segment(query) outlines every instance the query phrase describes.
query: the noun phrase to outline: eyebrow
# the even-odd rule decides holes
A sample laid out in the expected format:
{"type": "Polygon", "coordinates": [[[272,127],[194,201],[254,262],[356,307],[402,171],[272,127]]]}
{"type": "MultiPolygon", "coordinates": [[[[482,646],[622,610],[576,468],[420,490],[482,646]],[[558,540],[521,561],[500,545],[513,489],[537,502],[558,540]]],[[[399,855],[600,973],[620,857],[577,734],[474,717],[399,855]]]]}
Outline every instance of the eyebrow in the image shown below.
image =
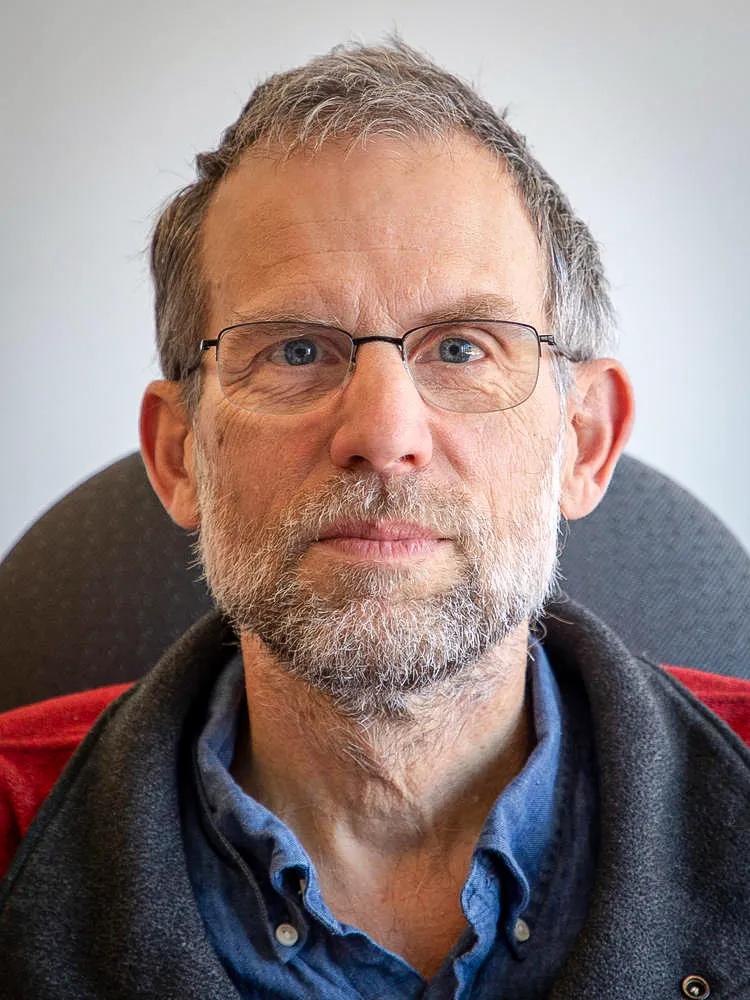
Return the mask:
{"type": "MultiPolygon", "coordinates": [[[[432,324],[456,322],[472,318],[477,319],[519,319],[520,311],[515,301],[510,297],[495,293],[479,293],[462,296],[447,305],[430,311],[421,317],[416,328],[432,324]]],[[[291,322],[306,323],[319,326],[330,326],[345,330],[346,326],[332,313],[324,321],[319,313],[312,313],[302,309],[291,309],[281,310],[261,309],[263,310],[231,313],[231,325],[258,322],[291,322]]]]}
{"type": "Polygon", "coordinates": [[[264,309],[248,312],[231,312],[231,325],[249,323],[278,322],[307,323],[320,326],[338,325],[336,320],[332,317],[332,321],[322,320],[319,314],[309,313],[305,310],[295,309],[264,309]]]}
{"type": "Polygon", "coordinates": [[[479,294],[469,294],[454,301],[447,307],[434,310],[425,317],[423,323],[427,324],[459,321],[471,318],[480,319],[517,319],[521,312],[512,298],[495,293],[483,293],[479,294]]]}

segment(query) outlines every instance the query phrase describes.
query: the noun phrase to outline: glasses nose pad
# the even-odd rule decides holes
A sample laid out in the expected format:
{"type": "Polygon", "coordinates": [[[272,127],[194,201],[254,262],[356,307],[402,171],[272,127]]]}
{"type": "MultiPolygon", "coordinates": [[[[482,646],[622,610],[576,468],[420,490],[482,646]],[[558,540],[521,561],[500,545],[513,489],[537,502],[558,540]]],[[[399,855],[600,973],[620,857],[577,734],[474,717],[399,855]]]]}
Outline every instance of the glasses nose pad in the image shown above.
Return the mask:
{"type": "Polygon", "coordinates": [[[428,402],[417,379],[415,372],[409,364],[402,345],[401,347],[402,364],[409,377],[411,382],[415,388],[420,397],[426,402],[428,402]]]}
{"type": "Polygon", "coordinates": [[[352,380],[356,370],[356,346],[352,353],[346,370],[342,380],[339,385],[339,391],[345,390],[352,380]]]}
{"type": "Polygon", "coordinates": [[[356,371],[358,354],[361,344],[354,339],[350,338],[349,348],[350,352],[349,362],[347,368],[340,386],[341,390],[345,389],[351,381],[356,371]]]}

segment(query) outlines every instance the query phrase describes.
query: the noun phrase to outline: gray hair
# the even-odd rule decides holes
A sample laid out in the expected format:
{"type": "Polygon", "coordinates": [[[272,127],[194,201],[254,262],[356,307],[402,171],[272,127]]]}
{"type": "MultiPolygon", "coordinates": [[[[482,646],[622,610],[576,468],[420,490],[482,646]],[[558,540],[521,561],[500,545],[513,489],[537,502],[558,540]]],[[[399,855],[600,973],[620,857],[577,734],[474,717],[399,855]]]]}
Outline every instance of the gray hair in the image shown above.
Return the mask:
{"type": "MultiPolygon", "coordinates": [[[[200,392],[200,374],[186,375],[196,366],[198,343],[205,336],[208,311],[207,291],[201,274],[201,226],[214,190],[250,147],[276,148],[287,156],[301,148],[318,150],[330,139],[345,139],[363,144],[376,135],[402,139],[444,138],[459,132],[473,137],[504,161],[536,231],[548,264],[544,308],[556,339],[576,361],[609,354],[615,342],[613,313],[598,247],[585,223],[576,217],[566,196],[528,150],[526,139],[506,122],[506,112],[498,113],[468,85],[397,38],[382,47],[340,46],[300,68],[272,76],[256,88],[236,121],[224,133],[217,149],[196,156],[197,180],[173,196],[156,222],[151,248],[151,267],[154,283],[158,351],[165,378],[184,381],[184,396],[189,412],[196,408],[200,392]]],[[[563,387],[566,380],[562,371],[558,372],[563,387]]]]}

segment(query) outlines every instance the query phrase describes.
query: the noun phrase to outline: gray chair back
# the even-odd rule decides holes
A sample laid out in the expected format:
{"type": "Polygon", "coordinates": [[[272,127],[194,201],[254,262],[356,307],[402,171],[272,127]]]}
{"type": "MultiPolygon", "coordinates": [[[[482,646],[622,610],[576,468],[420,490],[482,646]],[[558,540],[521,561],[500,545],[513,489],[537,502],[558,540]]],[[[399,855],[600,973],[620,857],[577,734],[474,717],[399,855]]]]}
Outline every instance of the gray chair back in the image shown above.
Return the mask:
{"type": "MultiPolygon", "coordinates": [[[[113,464],[64,497],[33,524],[0,565],[0,710],[79,690],[137,679],[150,669],[167,647],[211,606],[192,552],[190,536],[173,525],[150,488],[140,457],[136,453],[113,464]]],[[[720,521],[689,493],[645,464],[626,456],[620,462],[607,495],[594,514],[570,524],[561,560],[565,592],[598,614],[619,633],[631,650],[659,661],[750,678],[750,556],[720,521]]]]}

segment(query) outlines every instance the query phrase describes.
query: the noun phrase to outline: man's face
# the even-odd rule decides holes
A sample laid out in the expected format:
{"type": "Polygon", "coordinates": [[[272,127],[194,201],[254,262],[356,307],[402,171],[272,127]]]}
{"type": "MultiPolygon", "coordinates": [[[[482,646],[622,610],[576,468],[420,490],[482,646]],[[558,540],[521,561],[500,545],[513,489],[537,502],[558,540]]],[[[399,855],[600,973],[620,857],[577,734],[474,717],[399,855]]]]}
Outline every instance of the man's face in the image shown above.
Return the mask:
{"type": "MultiPolygon", "coordinates": [[[[283,664],[332,696],[344,710],[359,716],[403,713],[405,694],[466,677],[544,601],[554,565],[559,494],[561,412],[548,358],[543,357],[538,386],[529,401],[510,411],[474,414],[446,412],[422,401],[394,346],[380,342],[361,345],[352,381],[312,412],[287,416],[248,414],[223,398],[211,357],[196,425],[202,556],[213,592],[241,629],[257,632],[283,664]]],[[[453,314],[523,321],[543,332],[544,264],[536,236],[507,175],[490,154],[463,137],[447,143],[372,141],[365,150],[328,145],[316,155],[296,154],[286,161],[252,154],[221,184],[206,215],[202,254],[211,310],[210,337],[233,323],[265,319],[300,319],[347,329],[355,336],[400,336],[407,330],[453,314]]]]}

